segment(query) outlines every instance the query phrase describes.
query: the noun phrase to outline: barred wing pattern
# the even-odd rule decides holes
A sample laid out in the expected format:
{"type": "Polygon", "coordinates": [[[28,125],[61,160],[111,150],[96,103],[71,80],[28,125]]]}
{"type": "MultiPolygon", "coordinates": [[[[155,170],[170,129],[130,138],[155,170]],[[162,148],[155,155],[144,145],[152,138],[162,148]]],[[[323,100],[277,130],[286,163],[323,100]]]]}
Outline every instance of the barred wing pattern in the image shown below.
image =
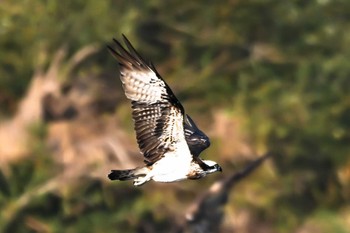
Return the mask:
{"type": "Polygon", "coordinates": [[[148,65],[135,50],[125,36],[123,36],[126,45],[129,51],[125,50],[119,42],[115,40],[117,51],[110,47],[109,48],[112,53],[117,59],[120,65],[121,73],[121,79],[125,93],[128,99],[132,100],[133,117],[134,121],[137,140],[140,149],[144,156],[146,164],[151,165],[161,158],[168,150],[176,150],[179,142],[185,140],[184,129],[184,109],[169,87],[157,72],[153,65],[148,65]]]}

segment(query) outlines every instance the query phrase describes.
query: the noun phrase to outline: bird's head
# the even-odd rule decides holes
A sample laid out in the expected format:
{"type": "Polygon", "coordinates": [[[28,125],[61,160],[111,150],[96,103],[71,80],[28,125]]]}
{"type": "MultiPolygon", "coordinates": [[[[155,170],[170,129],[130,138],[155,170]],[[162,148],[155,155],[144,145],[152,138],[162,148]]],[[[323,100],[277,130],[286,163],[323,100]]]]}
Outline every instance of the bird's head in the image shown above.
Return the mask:
{"type": "Polygon", "coordinates": [[[205,170],[207,174],[208,173],[212,173],[217,172],[217,171],[222,172],[222,169],[220,165],[214,161],[208,160],[203,160],[203,162],[209,167],[205,170]]]}

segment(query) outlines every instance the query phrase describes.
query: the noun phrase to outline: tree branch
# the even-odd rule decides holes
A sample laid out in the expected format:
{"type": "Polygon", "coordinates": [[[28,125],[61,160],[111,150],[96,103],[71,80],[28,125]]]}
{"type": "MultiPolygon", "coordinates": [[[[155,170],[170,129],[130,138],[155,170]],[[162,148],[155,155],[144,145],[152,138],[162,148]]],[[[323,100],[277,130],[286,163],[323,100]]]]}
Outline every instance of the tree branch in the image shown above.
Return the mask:
{"type": "Polygon", "coordinates": [[[241,171],[234,173],[223,179],[214,183],[209,190],[197,199],[194,204],[192,204],[187,212],[186,217],[186,221],[183,227],[180,231],[181,232],[209,233],[218,231],[224,215],[222,208],[227,202],[229,193],[232,188],[241,180],[246,177],[254,171],[257,167],[261,165],[264,160],[271,156],[271,154],[267,153],[251,163],[241,171]]]}

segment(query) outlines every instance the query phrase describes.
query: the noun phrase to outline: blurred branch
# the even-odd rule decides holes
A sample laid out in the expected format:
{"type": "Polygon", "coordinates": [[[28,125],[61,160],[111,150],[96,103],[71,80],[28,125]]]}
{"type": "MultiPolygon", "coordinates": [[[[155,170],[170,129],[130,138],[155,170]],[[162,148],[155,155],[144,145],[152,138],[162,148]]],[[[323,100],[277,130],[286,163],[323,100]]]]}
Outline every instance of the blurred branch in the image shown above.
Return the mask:
{"type": "Polygon", "coordinates": [[[88,57],[96,52],[102,47],[95,43],[94,43],[86,46],[85,46],[76,52],[68,61],[65,67],[65,72],[66,72],[64,76],[67,77],[73,69],[88,57]]]}
{"type": "Polygon", "coordinates": [[[0,232],[4,232],[4,230],[16,217],[21,211],[22,210],[37,198],[55,190],[57,190],[60,186],[62,177],[61,176],[57,176],[48,181],[42,185],[36,188],[34,188],[28,191],[23,194],[17,199],[12,202],[7,203],[2,210],[2,212],[1,217],[6,220],[5,223],[7,223],[8,224],[3,224],[0,228],[0,232]]]}
{"type": "Polygon", "coordinates": [[[234,186],[236,184],[244,178],[251,174],[255,169],[261,165],[264,160],[272,155],[268,153],[256,160],[250,163],[246,168],[223,179],[214,183],[207,192],[197,199],[193,205],[188,209],[186,216],[186,222],[183,228],[180,232],[210,233],[219,231],[218,230],[223,217],[223,212],[222,207],[227,203],[228,197],[230,191],[234,186]]]}

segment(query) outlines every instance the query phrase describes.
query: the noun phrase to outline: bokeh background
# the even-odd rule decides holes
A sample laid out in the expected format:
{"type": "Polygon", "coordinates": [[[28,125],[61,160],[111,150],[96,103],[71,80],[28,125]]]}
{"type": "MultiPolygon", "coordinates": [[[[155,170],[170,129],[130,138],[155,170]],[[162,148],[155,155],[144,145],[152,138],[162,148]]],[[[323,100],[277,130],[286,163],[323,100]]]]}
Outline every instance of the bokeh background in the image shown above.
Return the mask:
{"type": "Polygon", "coordinates": [[[77,0],[73,1],[14,0],[0,2],[0,232],[248,232],[346,233],[350,229],[350,0],[293,0],[287,1],[267,0],[169,1],[151,0],[147,1],[77,0]],[[131,182],[110,182],[106,177],[110,169],[123,169],[142,164],[133,129],[130,104],[122,91],[117,63],[106,49],[106,44],[111,44],[113,37],[120,39],[123,32],[145,58],[152,61],[200,128],[211,138],[211,147],[202,153],[201,157],[218,161],[225,171],[221,174],[214,174],[202,180],[165,184],[150,183],[139,188],[133,187],[131,182]],[[273,155],[235,186],[227,190],[227,195],[221,203],[219,217],[206,219],[206,228],[189,227],[188,213],[201,195],[214,188],[214,184],[245,168],[248,164],[268,152],[273,155]]]}

